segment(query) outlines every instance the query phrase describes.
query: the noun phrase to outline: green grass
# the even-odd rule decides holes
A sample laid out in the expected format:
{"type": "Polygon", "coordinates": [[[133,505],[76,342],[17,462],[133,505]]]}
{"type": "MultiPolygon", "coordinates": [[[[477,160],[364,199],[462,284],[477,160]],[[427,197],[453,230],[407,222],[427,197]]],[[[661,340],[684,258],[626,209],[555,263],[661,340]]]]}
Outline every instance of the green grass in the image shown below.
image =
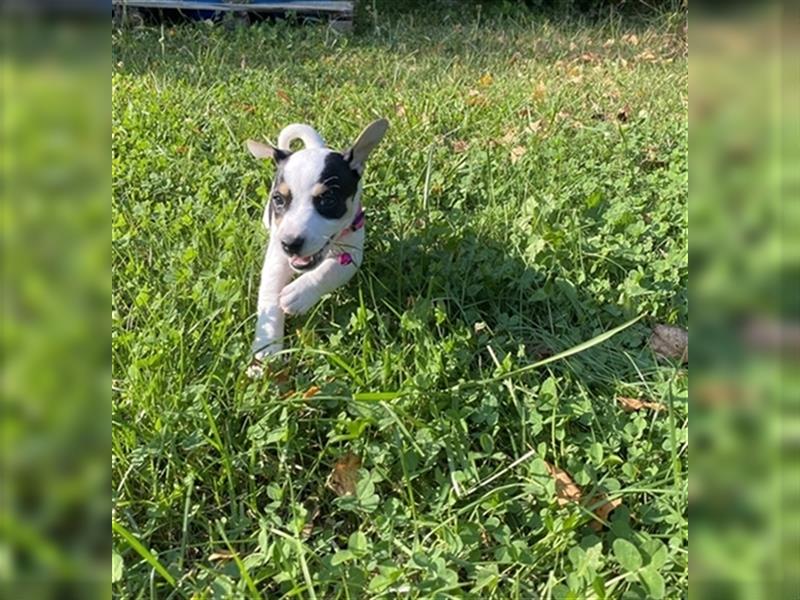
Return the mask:
{"type": "Polygon", "coordinates": [[[603,598],[685,597],[687,589],[687,373],[673,365],[658,363],[646,346],[649,330],[657,321],[687,326],[687,61],[680,17],[592,22],[548,19],[503,7],[505,12],[477,16],[472,9],[443,22],[420,14],[366,16],[364,30],[349,38],[316,26],[264,25],[238,29],[203,25],[116,31],[113,38],[113,449],[116,598],[241,597],[362,598],[366,597],[603,598]],[[272,169],[253,160],[242,145],[246,138],[272,139],[290,121],[311,122],[334,147],[344,147],[376,116],[389,116],[393,126],[368,166],[364,195],[368,216],[366,262],[354,280],[289,325],[284,374],[253,383],[246,378],[260,265],[266,237],[259,222],[272,169]],[[592,530],[591,507],[560,503],[544,460],[567,471],[590,499],[598,490],[623,501],[600,531],[592,530]],[[349,451],[363,458],[355,496],[337,497],[327,482],[335,463],[349,451]],[[616,403],[618,395],[664,402],[668,411],[625,413],[616,403]],[[643,319],[580,352],[565,352],[641,315],[643,319]]]}

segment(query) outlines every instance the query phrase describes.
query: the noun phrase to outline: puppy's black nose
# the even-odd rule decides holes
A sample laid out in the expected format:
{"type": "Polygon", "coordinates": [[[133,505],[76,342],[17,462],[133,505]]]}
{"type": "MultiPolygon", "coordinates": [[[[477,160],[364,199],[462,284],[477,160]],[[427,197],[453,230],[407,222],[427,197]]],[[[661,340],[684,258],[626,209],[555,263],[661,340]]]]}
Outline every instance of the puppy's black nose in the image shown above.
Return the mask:
{"type": "Polygon", "coordinates": [[[292,239],[282,241],[281,244],[284,251],[289,255],[293,256],[299,254],[301,250],[304,243],[304,238],[300,237],[297,237],[292,239]]]}

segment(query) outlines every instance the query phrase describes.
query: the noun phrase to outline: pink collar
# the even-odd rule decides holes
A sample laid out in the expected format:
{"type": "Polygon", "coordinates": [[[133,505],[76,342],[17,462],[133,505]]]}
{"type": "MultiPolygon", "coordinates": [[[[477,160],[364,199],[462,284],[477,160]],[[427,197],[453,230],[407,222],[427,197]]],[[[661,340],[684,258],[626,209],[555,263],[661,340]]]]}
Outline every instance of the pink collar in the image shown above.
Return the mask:
{"type": "MultiPolygon", "coordinates": [[[[365,223],[365,213],[359,202],[355,216],[351,224],[344,229],[338,234],[337,239],[340,239],[364,227],[365,223]]],[[[351,254],[347,252],[344,252],[338,255],[339,263],[344,266],[353,263],[353,259],[351,254]]]]}

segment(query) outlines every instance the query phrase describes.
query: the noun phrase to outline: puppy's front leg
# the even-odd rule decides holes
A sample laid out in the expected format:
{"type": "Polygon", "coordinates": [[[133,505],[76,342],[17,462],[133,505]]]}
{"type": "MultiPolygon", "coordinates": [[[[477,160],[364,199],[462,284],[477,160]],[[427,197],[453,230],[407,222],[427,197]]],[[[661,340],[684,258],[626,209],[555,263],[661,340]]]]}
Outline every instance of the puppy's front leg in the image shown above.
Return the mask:
{"type": "Polygon", "coordinates": [[[356,272],[362,261],[364,232],[360,230],[348,237],[348,251],[353,261],[348,264],[341,264],[338,256],[329,257],[323,260],[321,264],[312,271],[304,274],[285,287],[280,295],[280,305],[287,314],[302,314],[306,312],[323,296],[348,282],[356,272]]]}
{"type": "Polygon", "coordinates": [[[341,265],[336,257],[325,259],[314,271],[304,274],[285,287],[280,295],[280,305],[285,313],[295,315],[302,314],[308,311],[321,297],[346,283],[357,272],[356,264],[341,265]]]}
{"type": "Polygon", "coordinates": [[[283,347],[284,325],[284,314],[279,301],[282,290],[291,278],[292,271],[285,257],[281,251],[275,237],[271,237],[262,268],[257,307],[257,323],[253,347],[254,359],[247,373],[252,377],[260,377],[263,373],[261,362],[264,358],[280,351],[283,347]]]}

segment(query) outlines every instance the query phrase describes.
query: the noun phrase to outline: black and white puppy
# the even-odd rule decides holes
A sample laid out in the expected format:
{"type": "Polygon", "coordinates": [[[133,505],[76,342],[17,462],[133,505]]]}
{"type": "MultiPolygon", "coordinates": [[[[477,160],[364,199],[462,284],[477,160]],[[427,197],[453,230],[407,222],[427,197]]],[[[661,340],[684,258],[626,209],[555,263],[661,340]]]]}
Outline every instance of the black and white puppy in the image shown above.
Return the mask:
{"type": "Polygon", "coordinates": [[[271,158],[276,166],[276,173],[262,221],[271,234],[262,269],[257,308],[257,324],[253,348],[254,360],[247,373],[255,377],[262,375],[261,361],[267,356],[283,349],[284,314],[301,314],[306,312],[323,296],[349,281],[363,260],[364,218],[361,205],[362,179],[367,158],[382,139],[388,128],[388,122],[382,118],[367,126],[348,150],[339,152],[327,148],[321,136],[307,124],[292,124],[281,130],[276,147],[251,140],[246,141],[250,154],[259,159],[271,158]],[[304,148],[291,152],[291,144],[296,138],[303,142],[304,148]]]}

